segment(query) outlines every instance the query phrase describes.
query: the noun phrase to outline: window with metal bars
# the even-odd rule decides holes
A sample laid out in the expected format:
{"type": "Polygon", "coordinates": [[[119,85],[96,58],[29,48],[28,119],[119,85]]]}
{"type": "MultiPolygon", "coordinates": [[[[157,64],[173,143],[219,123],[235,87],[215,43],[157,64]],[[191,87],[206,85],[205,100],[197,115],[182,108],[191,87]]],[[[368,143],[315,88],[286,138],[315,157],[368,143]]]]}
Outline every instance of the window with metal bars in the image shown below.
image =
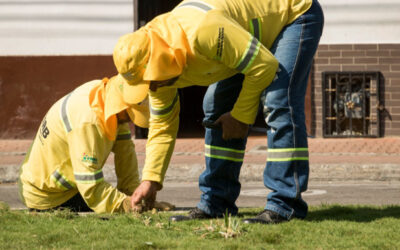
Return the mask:
{"type": "Polygon", "coordinates": [[[323,115],[323,137],[378,137],[380,129],[379,114],[380,102],[379,98],[380,76],[380,72],[324,72],[322,73],[323,115]]]}

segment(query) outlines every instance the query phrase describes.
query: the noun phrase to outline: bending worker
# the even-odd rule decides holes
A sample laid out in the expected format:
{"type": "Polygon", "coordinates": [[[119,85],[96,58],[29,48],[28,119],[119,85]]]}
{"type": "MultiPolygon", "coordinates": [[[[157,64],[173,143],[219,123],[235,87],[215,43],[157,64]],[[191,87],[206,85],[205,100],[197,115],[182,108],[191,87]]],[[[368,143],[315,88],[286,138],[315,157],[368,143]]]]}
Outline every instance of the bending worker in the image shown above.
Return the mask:
{"type": "Polygon", "coordinates": [[[234,215],[239,211],[235,203],[240,191],[239,175],[244,155],[249,125],[254,123],[261,101],[266,122],[268,141],[268,160],[263,176],[265,186],[272,190],[268,195],[265,210],[254,218],[245,219],[245,223],[278,223],[295,218],[304,218],[307,213],[307,205],[300,194],[307,189],[309,171],[308,152],[304,110],[304,101],[308,77],[314,55],[317,49],[323,26],[323,12],[317,0],[184,0],[170,12],[157,17],[136,32],[121,37],[114,50],[114,60],[120,78],[124,78],[127,86],[141,100],[149,92],[151,114],[145,166],[143,170],[142,182],[131,198],[134,205],[145,199],[152,200],[163,182],[173,149],[178,128],[179,98],[177,89],[193,85],[209,86],[203,101],[205,133],[205,147],[206,169],[199,178],[199,185],[202,195],[197,207],[186,216],[173,216],[173,220],[221,217],[226,211],[234,215]]]}
{"type": "Polygon", "coordinates": [[[115,78],[106,79],[87,82],[59,100],[52,106],[42,121],[34,141],[21,168],[20,179],[20,192],[22,200],[29,209],[39,211],[57,208],[69,208],[73,211],[93,211],[100,213],[127,212],[131,210],[130,196],[139,184],[138,165],[134,145],[132,141],[128,122],[132,120],[137,126],[147,127],[149,114],[148,105],[144,104],[140,105],[123,102],[122,97],[125,93],[115,78]],[[105,181],[102,169],[111,151],[114,153],[115,170],[117,178],[117,187],[115,188],[105,181]]]}

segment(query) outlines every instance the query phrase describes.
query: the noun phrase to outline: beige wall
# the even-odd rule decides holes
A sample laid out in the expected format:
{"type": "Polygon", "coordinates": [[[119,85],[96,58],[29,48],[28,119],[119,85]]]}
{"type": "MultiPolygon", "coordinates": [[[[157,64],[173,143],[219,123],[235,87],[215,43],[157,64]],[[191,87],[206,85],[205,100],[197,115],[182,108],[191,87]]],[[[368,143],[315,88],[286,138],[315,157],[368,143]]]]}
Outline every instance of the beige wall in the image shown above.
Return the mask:
{"type": "Polygon", "coordinates": [[[45,0],[0,0],[0,56],[26,55],[30,56],[35,55],[110,55],[118,38],[124,34],[133,31],[134,21],[133,0],[45,0]]]}

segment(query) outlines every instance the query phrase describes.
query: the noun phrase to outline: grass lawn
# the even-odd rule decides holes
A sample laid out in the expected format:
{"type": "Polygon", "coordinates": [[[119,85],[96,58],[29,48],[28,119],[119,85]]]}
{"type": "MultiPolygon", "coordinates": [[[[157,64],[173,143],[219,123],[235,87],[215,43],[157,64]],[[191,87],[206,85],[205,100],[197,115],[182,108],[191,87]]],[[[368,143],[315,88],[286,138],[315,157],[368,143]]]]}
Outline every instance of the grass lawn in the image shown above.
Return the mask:
{"type": "Polygon", "coordinates": [[[241,223],[241,218],[256,215],[260,209],[240,209],[240,216],[219,219],[178,222],[170,223],[168,219],[172,213],[147,213],[139,215],[102,215],[90,214],[82,216],[66,211],[57,211],[50,213],[29,213],[25,211],[11,211],[4,204],[0,211],[0,249],[400,249],[400,206],[357,206],[323,205],[311,208],[306,220],[293,220],[289,222],[276,225],[249,225],[241,223]]]}

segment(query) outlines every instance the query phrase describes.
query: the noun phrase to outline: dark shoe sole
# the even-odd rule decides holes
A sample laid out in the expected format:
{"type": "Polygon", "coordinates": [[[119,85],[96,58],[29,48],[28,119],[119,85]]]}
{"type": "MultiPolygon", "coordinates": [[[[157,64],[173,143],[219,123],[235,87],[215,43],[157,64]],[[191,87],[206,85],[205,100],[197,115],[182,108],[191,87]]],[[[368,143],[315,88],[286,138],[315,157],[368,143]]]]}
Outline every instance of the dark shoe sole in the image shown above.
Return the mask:
{"type": "Polygon", "coordinates": [[[257,215],[256,217],[252,218],[243,219],[242,222],[246,224],[253,224],[257,223],[262,224],[276,224],[284,222],[285,222],[289,221],[275,212],[267,210],[264,210],[264,211],[257,215]]]}

